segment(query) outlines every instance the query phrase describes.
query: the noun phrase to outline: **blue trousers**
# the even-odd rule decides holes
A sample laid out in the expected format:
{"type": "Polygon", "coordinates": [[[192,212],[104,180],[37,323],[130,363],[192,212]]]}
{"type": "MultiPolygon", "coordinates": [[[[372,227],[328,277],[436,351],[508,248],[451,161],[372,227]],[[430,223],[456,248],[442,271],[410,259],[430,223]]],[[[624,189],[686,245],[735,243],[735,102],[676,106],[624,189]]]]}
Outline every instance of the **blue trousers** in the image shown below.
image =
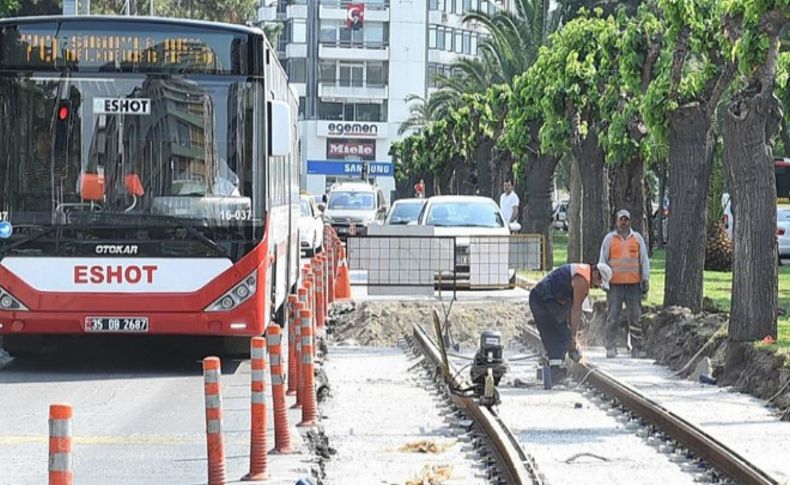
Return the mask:
{"type": "Polygon", "coordinates": [[[562,304],[553,299],[544,300],[540,292],[532,290],[529,296],[529,304],[544,346],[550,360],[559,359],[564,361],[571,339],[570,330],[568,319],[572,305],[571,303],[562,304]]]}

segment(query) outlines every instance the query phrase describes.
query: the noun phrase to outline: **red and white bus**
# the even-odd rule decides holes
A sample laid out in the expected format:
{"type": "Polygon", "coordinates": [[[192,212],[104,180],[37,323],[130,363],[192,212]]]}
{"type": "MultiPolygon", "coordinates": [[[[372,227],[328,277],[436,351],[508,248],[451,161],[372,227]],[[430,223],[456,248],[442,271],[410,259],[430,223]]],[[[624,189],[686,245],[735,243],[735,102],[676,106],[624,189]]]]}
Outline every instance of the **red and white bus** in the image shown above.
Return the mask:
{"type": "Polygon", "coordinates": [[[270,45],[260,30],[226,24],[132,17],[37,17],[0,20],[0,336],[10,354],[34,353],[49,340],[68,335],[116,333],[218,336],[235,351],[248,348],[248,336],[262,334],[267,323],[283,309],[288,292],[297,286],[299,258],[297,223],[299,209],[297,99],[270,45]]]}

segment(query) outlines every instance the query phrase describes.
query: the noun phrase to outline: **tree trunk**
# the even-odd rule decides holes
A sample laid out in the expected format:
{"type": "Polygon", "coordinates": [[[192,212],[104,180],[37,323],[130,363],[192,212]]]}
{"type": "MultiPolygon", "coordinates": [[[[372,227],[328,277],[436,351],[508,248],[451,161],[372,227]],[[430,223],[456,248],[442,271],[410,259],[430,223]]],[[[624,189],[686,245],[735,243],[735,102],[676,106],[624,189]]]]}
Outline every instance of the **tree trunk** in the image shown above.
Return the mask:
{"type": "Polygon", "coordinates": [[[569,205],[567,212],[568,234],[567,263],[577,263],[582,261],[581,222],[582,182],[578,165],[575,160],[571,160],[570,190],[569,205]]]}
{"type": "Polygon", "coordinates": [[[667,193],[667,172],[666,168],[658,169],[659,177],[659,206],[656,221],[656,235],[657,245],[659,248],[663,248],[666,242],[664,236],[664,227],[666,223],[664,212],[664,203],[667,193]]]}
{"type": "Polygon", "coordinates": [[[553,248],[551,239],[552,205],[551,197],[553,186],[552,182],[554,171],[558,162],[557,158],[546,155],[540,155],[528,161],[522,172],[525,176],[518,184],[524,188],[520,196],[521,212],[520,222],[522,226],[522,232],[533,234],[542,234],[546,240],[547,262],[547,269],[553,268],[553,248]]]}
{"type": "Polygon", "coordinates": [[[609,210],[608,197],[608,181],[605,165],[605,153],[598,143],[597,129],[590,129],[588,135],[579,143],[572,143],[575,162],[578,166],[582,187],[581,210],[581,254],[582,262],[589,263],[598,262],[601,244],[609,228],[608,219],[609,210]]]}
{"type": "Polygon", "coordinates": [[[734,97],[726,113],[723,126],[723,163],[731,190],[731,196],[735,209],[732,302],[729,329],[729,339],[739,342],[759,340],[767,336],[777,337],[777,308],[778,298],[776,230],[776,197],[775,172],[770,143],[782,118],[779,102],[773,94],[772,83],[767,87],[755,91],[754,86],[747,87],[734,97]]]}
{"type": "Polygon", "coordinates": [[[642,158],[637,157],[628,162],[623,162],[609,168],[610,194],[610,209],[608,221],[608,227],[614,227],[617,212],[625,207],[631,214],[631,224],[633,229],[642,234],[647,242],[647,224],[644,210],[645,200],[644,165],[642,158]]]}
{"type": "Polygon", "coordinates": [[[474,158],[477,167],[479,195],[497,200],[498,190],[495,180],[495,168],[493,162],[493,140],[485,136],[481,135],[481,139],[476,148],[474,158]]]}
{"type": "Polygon", "coordinates": [[[669,114],[669,164],[671,168],[669,179],[671,190],[670,213],[668,223],[669,238],[667,249],[664,306],[676,305],[686,307],[698,314],[702,309],[704,258],[705,254],[707,197],[712,161],[713,140],[709,119],[704,109],[697,103],[678,108],[669,114]]]}

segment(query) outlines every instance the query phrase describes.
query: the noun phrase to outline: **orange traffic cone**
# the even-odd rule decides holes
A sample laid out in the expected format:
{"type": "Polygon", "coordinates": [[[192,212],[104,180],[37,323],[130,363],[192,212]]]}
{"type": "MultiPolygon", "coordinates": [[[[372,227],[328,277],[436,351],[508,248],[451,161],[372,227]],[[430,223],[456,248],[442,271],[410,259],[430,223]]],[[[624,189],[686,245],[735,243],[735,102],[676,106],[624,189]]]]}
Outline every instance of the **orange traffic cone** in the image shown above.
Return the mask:
{"type": "Polygon", "coordinates": [[[344,251],[341,246],[341,258],[339,264],[337,277],[335,280],[335,300],[351,299],[351,290],[349,272],[344,251]]]}

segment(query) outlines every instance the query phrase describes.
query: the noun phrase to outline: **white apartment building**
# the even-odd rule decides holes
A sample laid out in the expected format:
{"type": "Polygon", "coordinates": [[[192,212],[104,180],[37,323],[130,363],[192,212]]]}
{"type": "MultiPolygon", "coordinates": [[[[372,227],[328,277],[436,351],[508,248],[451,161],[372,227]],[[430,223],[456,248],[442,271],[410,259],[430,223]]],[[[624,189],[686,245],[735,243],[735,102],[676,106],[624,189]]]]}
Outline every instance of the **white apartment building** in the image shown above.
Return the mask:
{"type": "Polygon", "coordinates": [[[451,63],[460,56],[477,56],[480,31],[462,24],[461,19],[466,12],[482,9],[493,11],[493,4],[480,0],[277,0],[259,7],[260,22],[282,22],[284,27],[278,46],[279,55],[292,83],[300,95],[300,128],[303,165],[301,186],[312,194],[323,194],[337,181],[367,177],[380,186],[388,197],[395,188],[392,159],[388,154],[392,142],[398,138],[399,127],[409,116],[409,108],[404,98],[411,94],[426,96],[434,87],[433,76],[438,73],[449,74],[451,63]],[[362,22],[352,23],[358,17],[362,22]]]}

